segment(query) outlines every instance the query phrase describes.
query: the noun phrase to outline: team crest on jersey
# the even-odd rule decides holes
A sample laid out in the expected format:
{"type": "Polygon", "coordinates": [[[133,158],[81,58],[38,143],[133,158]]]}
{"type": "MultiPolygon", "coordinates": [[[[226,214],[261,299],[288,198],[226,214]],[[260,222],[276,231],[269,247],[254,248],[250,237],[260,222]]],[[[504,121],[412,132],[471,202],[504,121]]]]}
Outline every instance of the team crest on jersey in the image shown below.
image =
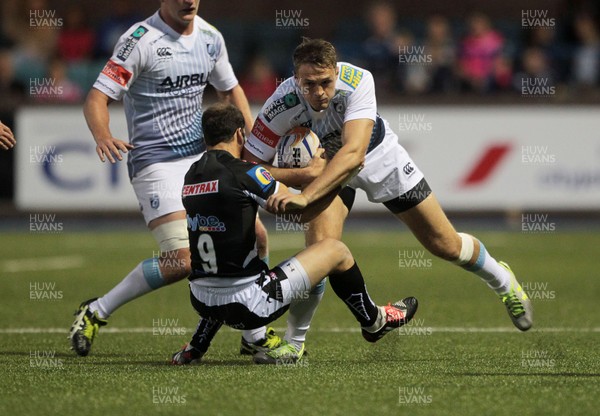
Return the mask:
{"type": "Polygon", "coordinates": [[[338,101],[332,103],[335,111],[340,114],[344,114],[346,109],[344,102],[340,101],[338,101]]]}
{"type": "Polygon", "coordinates": [[[135,46],[139,41],[149,30],[143,26],[139,26],[127,39],[125,43],[121,48],[117,54],[117,58],[125,62],[132,52],[135,46]]]}
{"type": "Polygon", "coordinates": [[[339,78],[343,82],[354,89],[358,86],[363,76],[363,71],[357,69],[346,65],[342,65],[340,69],[340,73],[339,78]]]}
{"type": "Polygon", "coordinates": [[[216,48],[215,44],[211,43],[209,43],[205,46],[207,46],[207,52],[211,58],[215,58],[216,52],[216,48]]]}
{"type": "Polygon", "coordinates": [[[274,180],[270,172],[261,166],[256,166],[247,171],[247,174],[260,186],[263,191],[270,187],[274,180]]]}

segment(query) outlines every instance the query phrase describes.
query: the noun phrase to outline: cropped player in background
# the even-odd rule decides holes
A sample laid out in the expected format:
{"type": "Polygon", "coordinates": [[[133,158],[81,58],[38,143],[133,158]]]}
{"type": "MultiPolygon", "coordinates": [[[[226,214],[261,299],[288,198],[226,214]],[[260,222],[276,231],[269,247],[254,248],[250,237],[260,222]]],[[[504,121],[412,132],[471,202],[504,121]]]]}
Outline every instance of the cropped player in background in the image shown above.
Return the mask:
{"type": "MultiPolygon", "coordinates": [[[[385,307],[377,307],[368,294],[362,275],[348,248],[336,239],[323,239],[283,262],[271,270],[258,258],[254,249],[256,242],[254,222],[259,204],[268,209],[272,197],[287,190],[286,186],[274,180],[266,168],[239,159],[245,142],[244,118],[239,110],[231,105],[217,104],[206,109],[202,119],[202,124],[207,151],[198,162],[194,163],[186,175],[183,190],[183,202],[186,209],[192,262],[190,281],[191,302],[198,313],[209,320],[200,322],[197,331],[189,344],[173,356],[172,364],[189,364],[198,362],[207,350],[206,324],[215,331],[223,324],[239,329],[252,329],[268,324],[276,319],[327,275],[336,294],[343,300],[361,325],[363,337],[370,342],[375,342],[393,329],[402,326],[412,318],[417,308],[417,301],[412,296],[385,307]]],[[[270,363],[270,358],[262,352],[253,356],[256,363],[270,363]]]]}
{"type": "Polygon", "coordinates": [[[4,150],[8,150],[14,147],[16,143],[16,140],[13,133],[9,127],[3,124],[0,120],[0,147],[4,150]]]}
{"type": "MultiPolygon", "coordinates": [[[[507,264],[495,260],[477,238],[463,233],[457,233],[445,215],[421,172],[398,142],[398,138],[387,122],[378,115],[373,77],[368,71],[345,62],[338,62],[333,45],[323,40],[305,39],[294,51],[294,76],[281,83],[275,92],[263,106],[245,146],[244,159],[261,163],[269,163],[273,160],[277,143],[287,131],[296,126],[308,126],[319,136],[330,160],[321,175],[312,179],[306,169],[272,169],[273,177],[287,184],[302,183],[307,184],[300,195],[277,194],[277,208],[281,213],[290,208],[301,208],[346,185],[327,210],[311,222],[305,241],[310,245],[327,238],[341,239],[344,221],[352,206],[357,188],[362,189],[371,202],[382,203],[398,218],[406,224],[420,242],[433,254],[458,265],[480,277],[500,298],[506,307],[513,324],[523,332],[532,326],[532,306],[507,264]]],[[[297,317],[290,309],[291,322],[281,347],[269,353],[275,358],[282,355],[301,355],[306,332],[294,328],[303,327],[307,330],[320,297],[315,294],[297,317]]]]}
{"type": "MultiPolygon", "coordinates": [[[[199,0],[161,0],[159,10],[145,21],[135,24],[119,39],[112,56],[97,79],[84,104],[84,115],[97,145],[96,150],[102,162],[107,159],[112,163],[122,160],[122,153],[127,153],[129,175],[147,225],[158,243],[161,255],[142,261],[117,285],[102,297],[81,303],[70,332],[71,344],[76,353],[83,356],[87,355],[100,326],[106,325],[108,317],[120,306],[151,291],[186,278],[190,273],[190,255],[185,211],[180,198],[184,175],[205,149],[202,139],[201,121],[203,92],[209,83],[216,89],[220,100],[234,104],[243,113],[247,128],[251,128],[252,118],[246,97],[233,72],[222,35],[212,26],[197,16],[199,0]],[[114,137],[110,132],[108,104],[123,99],[129,134],[129,143],[114,137]]],[[[243,333],[242,348],[251,352],[258,348],[279,345],[280,338],[262,328],[243,333]]],[[[263,246],[259,256],[266,258],[266,232],[261,223],[258,229],[263,246]]]]}

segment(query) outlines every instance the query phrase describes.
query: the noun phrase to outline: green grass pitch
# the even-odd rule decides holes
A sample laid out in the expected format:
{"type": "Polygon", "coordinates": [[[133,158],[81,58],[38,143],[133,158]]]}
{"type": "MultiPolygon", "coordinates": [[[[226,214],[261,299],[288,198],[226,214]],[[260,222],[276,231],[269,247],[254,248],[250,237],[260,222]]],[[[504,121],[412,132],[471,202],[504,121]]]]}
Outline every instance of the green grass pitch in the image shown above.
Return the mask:
{"type": "MultiPolygon", "coordinates": [[[[254,366],[248,357],[238,355],[240,332],[223,328],[200,367],[174,367],[166,364],[171,354],[187,341],[197,321],[185,282],[157,291],[121,308],[111,317],[109,326],[102,329],[88,358],[76,357],[69,349],[67,334],[75,308],[82,300],[105,293],[141,260],[152,256],[156,250],[150,233],[140,231],[64,232],[56,234],[3,233],[0,265],[0,414],[5,415],[132,415],[149,414],[204,415],[263,415],[286,414],[313,415],[597,415],[600,368],[600,289],[598,266],[600,234],[591,232],[562,232],[531,234],[512,232],[475,232],[494,256],[509,262],[535,302],[535,328],[524,334],[514,329],[501,303],[479,279],[428,254],[407,231],[396,228],[395,232],[347,232],[344,237],[364,273],[371,296],[380,304],[414,294],[421,303],[414,321],[405,330],[391,333],[374,346],[363,341],[353,318],[329,287],[306,340],[309,354],[298,366],[254,366]]],[[[294,253],[302,244],[301,234],[271,233],[272,264],[294,253]]],[[[273,324],[282,333],[286,322],[282,319],[273,324]]]]}

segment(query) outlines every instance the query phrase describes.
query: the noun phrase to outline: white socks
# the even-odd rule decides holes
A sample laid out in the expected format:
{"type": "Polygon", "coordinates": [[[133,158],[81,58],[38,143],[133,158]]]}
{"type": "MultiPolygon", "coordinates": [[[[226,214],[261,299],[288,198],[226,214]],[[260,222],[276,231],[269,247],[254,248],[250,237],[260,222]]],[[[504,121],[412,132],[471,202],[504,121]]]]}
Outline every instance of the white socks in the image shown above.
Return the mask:
{"type": "Polygon", "coordinates": [[[310,324],[318,306],[324,294],[326,283],[326,279],[324,279],[311,290],[307,299],[291,301],[287,323],[287,330],[284,338],[289,343],[295,346],[299,351],[302,345],[305,341],[307,332],[310,327],[310,324]]]}
{"type": "Polygon", "coordinates": [[[242,331],[242,336],[244,340],[250,343],[255,343],[265,338],[266,336],[266,330],[264,326],[259,328],[250,330],[246,330],[242,331]]]}
{"type": "Polygon", "coordinates": [[[163,278],[158,265],[158,259],[152,258],[143,261],[136,266],[125,278],[106,294],[90,304],[90,311],[97,311],[100,318],[106,319],[117,309],[121,306],[130,301],[165,285],[163,278]]]}
{"type": "Polygon", "coordinates": [[[473,255],[474,249],[474,245],[473,241],[475,238],[467,234],[459,233],[462,243],[460,257],[454,262],[466,270],[472,272],[478,276],[493,290],[498,294],[507,293],[510,289],[510,273],[497,262],[487,251],[482,242],[478,240],[480,249],[478,258],[473,265],[467,265],[473,255]]]}

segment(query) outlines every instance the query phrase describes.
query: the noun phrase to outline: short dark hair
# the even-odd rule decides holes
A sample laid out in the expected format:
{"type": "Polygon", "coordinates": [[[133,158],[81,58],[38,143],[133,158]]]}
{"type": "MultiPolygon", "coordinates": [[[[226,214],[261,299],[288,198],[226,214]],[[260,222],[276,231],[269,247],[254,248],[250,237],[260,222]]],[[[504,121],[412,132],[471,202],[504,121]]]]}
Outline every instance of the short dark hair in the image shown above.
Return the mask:
{"type": "Polygon", "coordinates": [[[296,47],[293,54],[294,71],[297,73],[299,68],[302,64],[312,64],[320,67],[329,68],[337,66],[337,57],[335,48],[331,43],[322,39],[312,39],[305,37],[303,37],[301,44],[296,47]]]}
{"type": "Polygon", "coordinates": [[[245,129],[245,124],[244,117],[239,109],[233,105],[224,103],[217,103],[204,110],[202,118],[202,127],[205,143],[209,146],[213,146],[223,142],[230,142],[238,128],[245,129]]]}

